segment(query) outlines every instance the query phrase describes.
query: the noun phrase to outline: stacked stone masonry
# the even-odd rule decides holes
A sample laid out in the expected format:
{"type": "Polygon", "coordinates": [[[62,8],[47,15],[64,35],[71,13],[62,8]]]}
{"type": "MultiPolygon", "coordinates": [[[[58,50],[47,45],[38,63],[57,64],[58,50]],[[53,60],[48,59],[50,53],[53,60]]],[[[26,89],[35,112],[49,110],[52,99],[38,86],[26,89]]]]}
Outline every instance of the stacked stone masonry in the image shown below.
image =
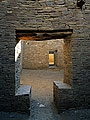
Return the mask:
{"type": "MultiPolygon", "coordinates": [[[[69,105],[67,108],[68,109],[72,107],[75,108],[90,107],[90,0],[87,0],[82,8],[77,7],[77,0],[51,0],[53,1],[45,0],[38,0],[34,1],[30,0],[22,0],[24,1],[18,0],[1,0],[0,3],[0,110],[7,110],[5,111],[11,110],[11,111],[15,110],[14,107],[17,102],[15,95],[16,91],[15,84],[15,57],[16,35],[16,30],[18,29],[41,30],[55,30],[59,29],[60,30],[73,29],[73,33],[71,37],[72,47],[72,54],[71,58],[73,63],[69,62],[71,67],[70,74],[71,72],[72,73],[72,77],[69,76],[68,78],[72,79],[71,92],[70,93],[68,89],[67,88],[65,93],[62,89],[63,88],[58,88],[57,84],[54,84],[58,90],[58,93],[60,90],[60,99],[65,99],[63,97],[69,95],[67,96],[71,99],[70,100],[73,105],[69,105]]],[[[60,107],[61,103],[59,98],[58,100],[58,110],[66,108],[66,107],[68,103],[63,100],[61,105],[65,107],[60,107]]],[[[23,103],[23,99],[22,98],[21,103],[22,104],[23,103]]],[[[64,76],[65,78],[65,73],[69,73],[65,71],[64,76]]],[[[68,80],[66,81],[71,81],[71,80],[68,80]]],[[[57,91],[56,93],[53,94],[57,94],[57,91]]],[[[65,65],[68,66],[70,65],[65,65]]],[[[56,99],[55,97],[54,100],[56,99]]],[[[29,106],[29,101],[28,104],[29,106]]],[[[26,111],[27,113],[27,108],[26,111]]],[[[58,96],[59,97],[59,93],[58,96]]]]}
{"type": "Polygon", "coordinates": [[[55,52],[56,50],[55,61],[55,66],[59,68],[60,69],[64,68],[63,67],[63,39],[58,39],[56,40],[39,41],[28,41],[28,43],[24,41],[23,44],[23,68],[34,69],[49,69],[49,52],[55,52]]]}

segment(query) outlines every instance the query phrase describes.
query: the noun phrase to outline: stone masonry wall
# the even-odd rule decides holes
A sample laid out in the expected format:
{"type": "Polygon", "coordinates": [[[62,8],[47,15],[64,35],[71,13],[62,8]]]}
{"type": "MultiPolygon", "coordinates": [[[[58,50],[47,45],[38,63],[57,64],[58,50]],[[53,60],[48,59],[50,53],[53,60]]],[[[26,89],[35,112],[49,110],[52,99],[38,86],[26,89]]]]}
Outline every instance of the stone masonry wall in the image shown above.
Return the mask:
{"type": "MultiPolygon", "coordinates": [[[[84,5],[81,10],[77,5],[77,0],[51,0],[53,1],[45,0],[38,0],[34,1],[30,0],[22,0],[24,1],[18,0],[1,0],[0,3],[0,110],[12,110],[13,108],[13,104],[15,105],[17,101],[16,99],[15,101],[15,56],[16,34],[16,29],[20,29],[41,30],[52,30],[61,29],[59,30],[73,29],[72,42],[72,84],[71,89],[72,93],[68,92],[68,90],[66,92],[59,88],[59,92],[61,90],[60,98],[62,98],[64,93],[64,97],[68,93],[68,96],[72,96],[70,100],[73,104],[74,108],[79,107],[90,107],[90,0],[86,0],[85,5],[84,5]]],[[[62,103],[64,109],[66,105],[67,106],[67,102],[63,100],[62,103]]],[[[68,108],[73,107],[69,106],[68,108]]],[[[59,104],[60,106],[60,102],[59,100],[59,104]]]]}
{"type": "Polygon", "coordinates": [[[50,40],[44,41],[31,41],[25,42],[24,40],[23,55],[23,68],[36,69],[48,69],[49,67],[49,51],[55,51],[57,50],[55,57],[56,66],[61,69],[63,68],[63,41],[62,39],[58,39],[56,40],[52,40],[48,41],[50,40]]]}
{"type": "Polygon", "coordinates": [[[23,49],[23,45],[22,41],[20,41],[16,44],[15,49],[15,79],[16,85],[15,83],[16,91],[20,86],[20,77],[22,69],[22,61],[23,49]]]}
{"type": "Polygon", "coordinates": [[[75,33],[72,44],[72,62],[73,66],[72,71],[73,77],[72,75],[73,83],[73,89],[74,87],[73,93],[75,102],[75,106],[82,107],[80,108],[84,107],[89,108],[90,106],[90,98],[89,100],[90,96],[90,46],[89,48],[90,44],[90,1],[88,0],[86,0],[86,2],[85,6],[84,6],[82,11],[79,11],[78,17],[82,18],[80,22],[76,25],[75,29],[75,33]]]}
{"type": "Polygon", "coordinates": [[[64,68],[64,81],[62,82],[66,83],[70,85],[72,85],[72,39],[70,35],[69,37],[67,37],[64,41],[63,48],[63,52],[64,58],[63,56],[64,62],[64,66],[63,64],[64,68]]]}

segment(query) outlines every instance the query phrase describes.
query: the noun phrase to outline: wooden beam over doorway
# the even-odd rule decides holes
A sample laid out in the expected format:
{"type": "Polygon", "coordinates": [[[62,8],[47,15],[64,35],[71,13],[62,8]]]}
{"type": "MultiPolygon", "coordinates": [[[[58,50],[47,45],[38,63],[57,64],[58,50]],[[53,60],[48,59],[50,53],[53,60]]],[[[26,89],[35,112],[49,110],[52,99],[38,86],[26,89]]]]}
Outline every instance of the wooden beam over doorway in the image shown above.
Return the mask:
{"type": "Polygon", "coordinates": [[[16,32],[16,36],[18,40],[26,40],[39,41],[48,40],[55,39],[59,39],[64,38],[68,36],[72,35],[73,31],[71,30],[63,30],[65,31],[61,30],[63,31],[59,30],[51,30],[53,31],[49,30],[41,31],[35,30],[37,31],[33,30],[35,31],[27,30],[17,30],[16,32]]]}

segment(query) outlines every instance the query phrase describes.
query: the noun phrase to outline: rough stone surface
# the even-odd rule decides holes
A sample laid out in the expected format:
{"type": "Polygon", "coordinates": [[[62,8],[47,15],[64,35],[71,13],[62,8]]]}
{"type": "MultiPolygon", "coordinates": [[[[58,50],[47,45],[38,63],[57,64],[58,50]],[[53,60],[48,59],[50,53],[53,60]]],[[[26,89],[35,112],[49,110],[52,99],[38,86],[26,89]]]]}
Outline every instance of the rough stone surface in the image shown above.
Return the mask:
{"type": "MultiPolygon", "coordinates": [[[[77,0],[52,0],[52,2],[51,2],[44,0],[35,1],[27,0],[22,0],[24,1],[19,0],[15,1],[16,0],[1,0],[0,3],[0,110],[8,110],[12,110],[12,104],[14,104],[15,90],[15,57],[14,52],[15,54],[16,36],[16,29],[22,28],[20,29],[41,30],[51,30],[62,29],[64,30],[69,29],[73,29],[73,35],[71,36],[72,46],[72,85],[73,97],[72,102],[74,107],[80,107],[78,108],[85,107],[90,107],[90,0],[86,0],[86,2],[82,9],[82,10],[78,7],[77,6],[77,0]]],[[[62,98],[63,98],[63,94],[65,95],[66,94],[67,96],[67,91],[65,94],[63,90],[62,94],[62,98]]],[[[62,104],[66,104],[64,100],[62,104]]]]}
{"type": "Polygon", "coordinates": [[[31,87],[29,86],[21,85],[18,89],[15,96],[16,103],[14,107],[14,110],[12,111],[16,111],[20,113],[20,112],[23,113],[28,113],[26,114],[30,115],[31,103],[30,105],[31,101],[31,87]]]}
{"type": "Polygon", "coordinates": [[[53,86],[53,96],[55,104],[58,109],[58,113],[62,112],[66,110],[68,110],[68,108],[73,108],[73,101],[72,103],[73,99],[73,92],[70,85],[67,84],[62,82],[63,81],[54,81],[53,86]]]}
{"type": "Polygon", "coordinates": [[[63,54],[64,58],[63,56],[63,62],[64,74],[64,78],[63,82],[68,84],[71,85],[72,85],[72,42],[71,37],[67,37],[64,41],[63,46],[63,54]]]}
{"type": "Polygon", "coordinates": [[[53,52],[52,51],[56,53],[55,56],[55,66],[56,66],[61,69],[63,68],[63,40],[61,39],[57,39],[59,40],[52,40],[48,41],[50,40],[44,41],[36,41],[38,42],[34,41],[28,41],[27,45],[26,42],[23,42],[23,68],[34,69],[48,69],[49,67],[49,52],[53,52]]]}

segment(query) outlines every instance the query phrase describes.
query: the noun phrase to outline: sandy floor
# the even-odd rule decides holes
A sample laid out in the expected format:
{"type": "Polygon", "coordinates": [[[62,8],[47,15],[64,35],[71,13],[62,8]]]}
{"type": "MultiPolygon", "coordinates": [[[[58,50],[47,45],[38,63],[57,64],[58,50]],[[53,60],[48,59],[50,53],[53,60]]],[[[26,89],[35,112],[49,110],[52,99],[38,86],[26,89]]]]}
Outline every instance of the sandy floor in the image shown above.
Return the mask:
{"type": "Polygon", "coordinates": [[[32,105],[31,116],[31,120],[56,120],[58,119],[58,115],[56,111],[55,112],[55,107],[53,103],[53,81],[63,80],[63,71],[56,70],[52,69],[54,70],[29,70],[25,69],[22,71],[21,80],[22,84],[27,85],[31,85],[32,87],[32,103],[31,101],[32,105]]]}

